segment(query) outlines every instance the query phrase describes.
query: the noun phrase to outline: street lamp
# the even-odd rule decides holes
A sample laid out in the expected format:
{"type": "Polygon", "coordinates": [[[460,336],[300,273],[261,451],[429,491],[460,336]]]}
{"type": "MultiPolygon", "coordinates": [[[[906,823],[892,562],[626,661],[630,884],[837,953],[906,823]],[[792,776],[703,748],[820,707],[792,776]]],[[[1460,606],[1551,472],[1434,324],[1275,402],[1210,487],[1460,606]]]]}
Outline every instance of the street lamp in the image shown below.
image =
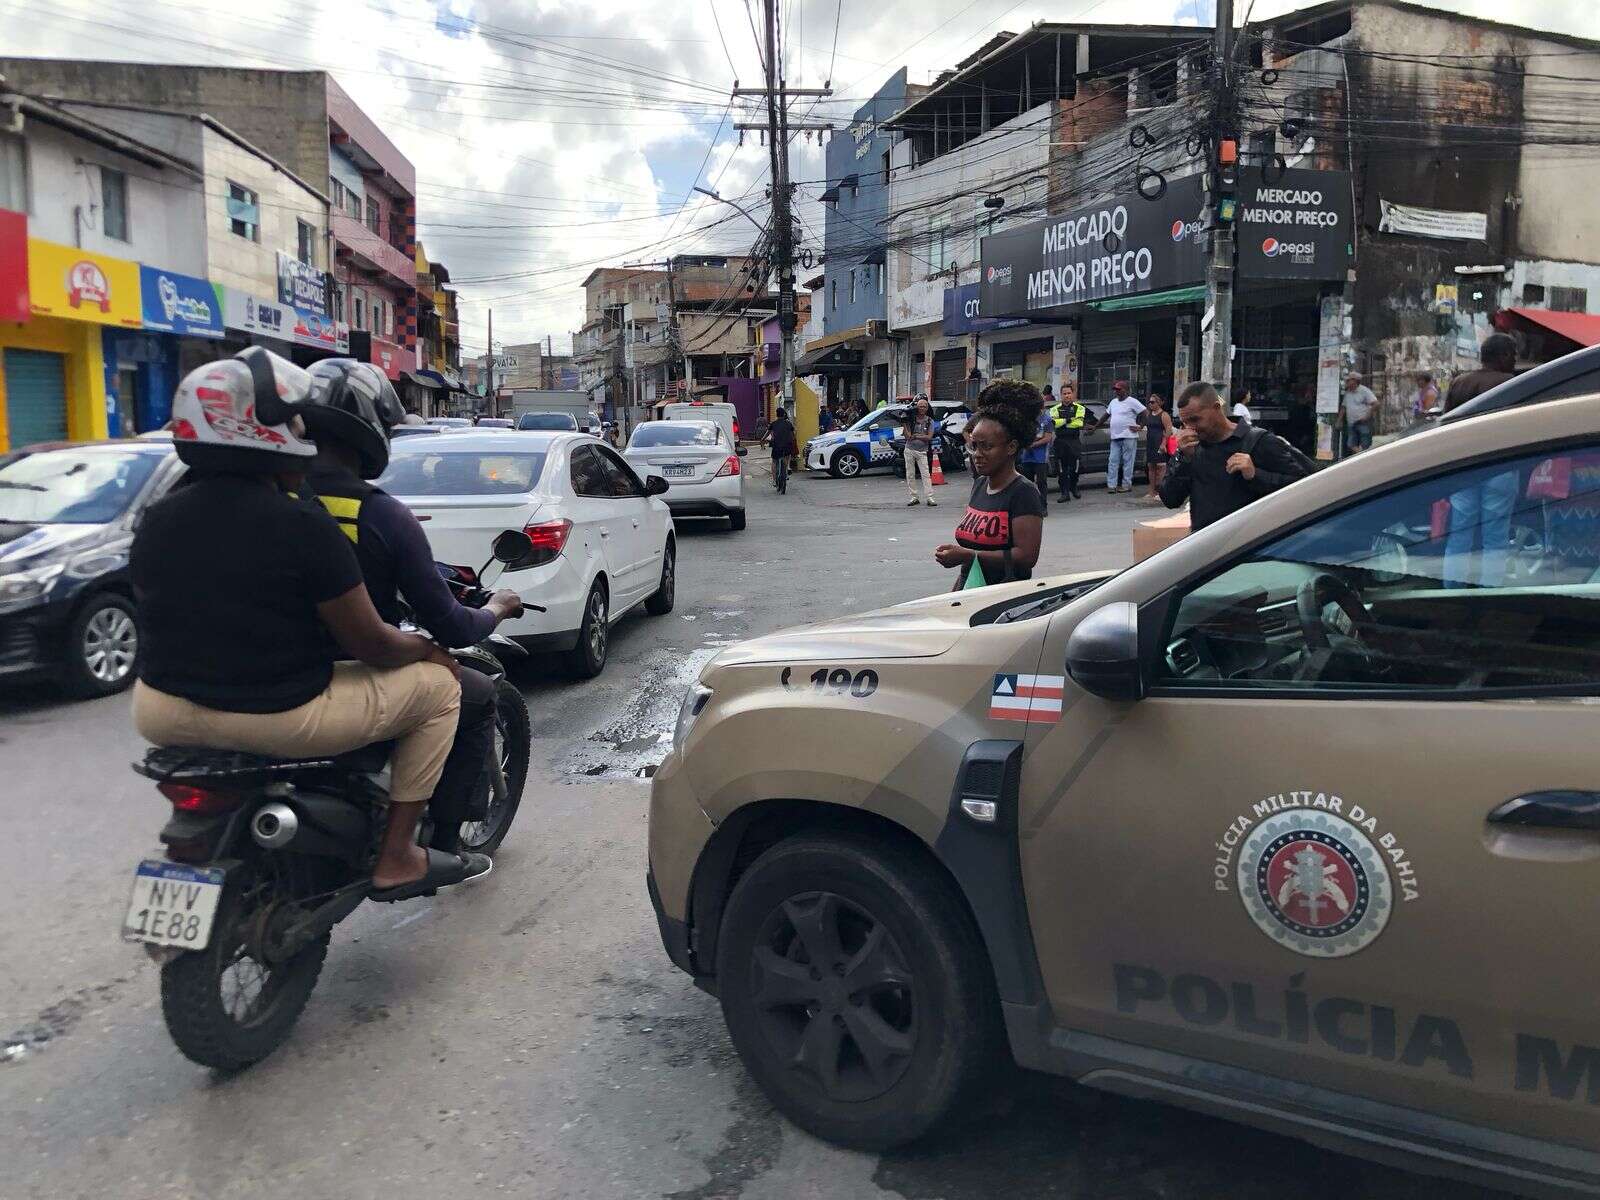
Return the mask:
{"type": "Polygon", "coordinates": [[[731,200],[721,197],[716,191],[695,185],[692,190],[708,197],[720,203],[726,204],[735,209],[747,218],[761,231],[765,233],[765,226],[760,222],[742,206],[731,200]]]}

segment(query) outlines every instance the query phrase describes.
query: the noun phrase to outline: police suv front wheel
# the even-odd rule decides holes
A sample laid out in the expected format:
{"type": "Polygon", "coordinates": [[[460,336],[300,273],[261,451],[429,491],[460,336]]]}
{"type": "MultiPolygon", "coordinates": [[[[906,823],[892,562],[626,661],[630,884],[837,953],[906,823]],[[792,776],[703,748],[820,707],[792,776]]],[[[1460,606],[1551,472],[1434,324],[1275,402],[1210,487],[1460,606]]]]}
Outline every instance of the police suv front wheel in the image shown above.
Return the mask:
{"type": "Polygon", "coordinates": [[[1001,1059],[1003,1040],[991,971],[973,922],[948,881],[931,862],[902,847],[842,836],[803,836],[774,845],[744,872],[725,910],[717,953],[718,990],[730,1035],[747,1068],[777,1108],[803,1129],[827,1140],[864,1149],[884,1149],[912,1141],[934,1130],[980,1087],[986,1073],[1001,1059]]]}

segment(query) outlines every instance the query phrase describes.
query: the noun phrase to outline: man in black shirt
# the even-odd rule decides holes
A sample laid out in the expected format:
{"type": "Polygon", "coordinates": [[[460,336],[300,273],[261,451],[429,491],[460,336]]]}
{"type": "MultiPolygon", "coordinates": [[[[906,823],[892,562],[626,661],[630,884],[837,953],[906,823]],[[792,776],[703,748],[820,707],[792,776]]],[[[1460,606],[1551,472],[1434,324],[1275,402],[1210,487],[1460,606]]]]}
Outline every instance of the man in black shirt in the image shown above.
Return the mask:
{"type": "Polygon", "coordinates": [[[1199,530],[1304,476],[1307,472],[1285,442],[1272,433],[1230,419],[1215,388],[1208,382],[1187,384],[1179,396],[1179,416],[1184,427],[1178,436],[1178,456],[1158,491],[1167,508],[1179,508],[1188,500],[1191,512],[1191,529],[1199,530]]]}
{"type": "MultiPolygon", "coordinates": [[[[433,552],[418,519],[403,503],[366,481],[382,473],[389,459],[389,429],[401,408],[390,383],[374,366],[338,357],[316,363],[310,370],[314,390],[301,413],[318,450],[303,490],[331,514],[352,544],[375,609],[386,623],[400,625],[403,615],[402,596],[417,624],[445,647],[458,648],[484,641],[502,620],[520,615],[523,603],[514,591],[496,591],[481,610],[459,605],[438,572],[433,552]]],[[[460,672],[461,698],[456,736],[430,804],[434,823],[431,846],[450,853],[459,850],[462,821],[482,819],[486,795],[485,769],[494,737],[495,685],[486,675],[469,670],[460,672]]]]}
{"type": "Polygon", "coordinates": [[[768,429],[767,439],[770,443],[775,487],[780,494],[786,494],[789,460],[796,452],[796,431],[784,408],[779,407],[768,429]]]}

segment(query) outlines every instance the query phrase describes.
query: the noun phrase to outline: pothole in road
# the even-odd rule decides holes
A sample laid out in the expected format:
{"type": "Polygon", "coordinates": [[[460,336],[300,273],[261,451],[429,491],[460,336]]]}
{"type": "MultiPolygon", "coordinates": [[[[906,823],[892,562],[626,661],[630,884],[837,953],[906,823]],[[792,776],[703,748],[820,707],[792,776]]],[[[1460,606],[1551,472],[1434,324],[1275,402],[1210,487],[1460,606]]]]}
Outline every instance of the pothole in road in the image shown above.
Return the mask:
{"type": "Polygon", "coordinates": [[[662,653],[653,656],[640,674],[636,690],[616,720],[592,734],[574,750],[568,774],[582,779],[651,778],[668,750],[683,695],[721,645],[708,645],[681,655],[662,653]]]}

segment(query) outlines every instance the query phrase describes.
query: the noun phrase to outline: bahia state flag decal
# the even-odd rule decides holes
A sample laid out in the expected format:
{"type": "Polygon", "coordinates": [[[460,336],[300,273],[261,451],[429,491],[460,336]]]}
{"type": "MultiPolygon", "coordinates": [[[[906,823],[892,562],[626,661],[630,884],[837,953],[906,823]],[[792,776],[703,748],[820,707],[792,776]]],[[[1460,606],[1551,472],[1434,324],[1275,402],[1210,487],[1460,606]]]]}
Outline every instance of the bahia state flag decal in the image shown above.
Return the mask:
{"type": "Polygon", "coordinates": [[[1062,709],[1064,677],[1060,675],[996,674],[993,681],[989,714],[990,718],[1026,722],[1030,720],[1053,723],[1059,720],[1062,709]]]}

